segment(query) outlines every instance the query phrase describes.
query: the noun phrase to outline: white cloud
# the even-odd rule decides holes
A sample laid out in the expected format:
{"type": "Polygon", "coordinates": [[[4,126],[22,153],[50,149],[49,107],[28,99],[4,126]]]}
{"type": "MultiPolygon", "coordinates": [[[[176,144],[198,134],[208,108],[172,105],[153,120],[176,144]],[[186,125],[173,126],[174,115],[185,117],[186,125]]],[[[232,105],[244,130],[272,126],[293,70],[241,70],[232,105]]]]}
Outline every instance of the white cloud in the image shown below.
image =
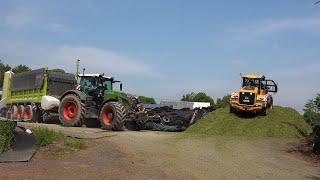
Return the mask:
{"type": "Polygon", "coordinates": [[[29,65],[33,68],[38,68],[46,66],[53,68],[60,67],[58,68],[63,68],[69,72],[75,72],[75,62],[78,57],[81,61],[81,66],[86,68],[87,72],[100,73],[105,73],[109,75],[130,75],[154,77],[161,77],[160,73],[150,66],[137,60],[130,58],[118,53],[94,47],[76,46],[69,45],[53,46],[38,46],[6,42],[0,43],[0,55],[7,63],[15,65],[20,64],[25,64],[29,65]]]}
{"type": "Polygon", "coordinates": [[[246,40],[244,41],[250,40],[261,37],[264,37],[269,35],[273,35],[278,33],[293,32],[314,32],[318,33],[320,29],[320,16],[314,16],[310,17],[292,17],[288,18],[268,19],[262,19],[257,22],[250,25],[244,25],[241,27],[236,27],[232,28],[229,32],[228,39],[226,43],[229,45],[232,44],[238,44],[233,41],[242,40],[246,40]]]}

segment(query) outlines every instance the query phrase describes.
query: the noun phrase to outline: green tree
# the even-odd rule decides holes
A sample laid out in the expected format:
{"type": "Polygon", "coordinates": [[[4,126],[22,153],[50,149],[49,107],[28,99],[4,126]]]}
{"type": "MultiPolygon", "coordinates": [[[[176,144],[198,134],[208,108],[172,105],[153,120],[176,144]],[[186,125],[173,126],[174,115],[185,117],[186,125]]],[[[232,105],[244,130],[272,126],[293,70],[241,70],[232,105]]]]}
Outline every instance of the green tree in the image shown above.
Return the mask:
{"type": "Polygon", "coordinates": [[[17,74],[20,73],[24,72],[31,71],[31,67],[30,69],[28,66],[20,64],[20,65],[17,66],[12,69],[13,72],[17,74]]]}
{"type": "Polygon", "coordinates": [[[156,104],[156,100],[155,102],[154,98],[150,97],[140,96],[138,98],[141,103],[148,104],[156,104]]]}
{"type": "Polygon", "coordinates": [[[11,68],[8,64],[4,64],[0,59],[0,88],[1,86],[2,88],[3,84],[4,73],[12,69],[11,68]]]}
{"type": "Polygon", "coordinates": [[[308,100],[308,101],[305,105],[304,111],[304,115],[303,115],[306,122],[311,125],[320,124],[320,92],[314,99],[308,100]]]}
{"type": "Polygon", "coordinates": [[[218,108],[224,108],[229,106],[230,102],[230,95],[227,95],[221,98],[217,98],[216,104],[215,107],[218,108]]]}
{"type": "Polygon", "coordinates": [[[193,92],[183,95],[182,99],[180,100],[183,101],[194,102],[194,98],[196,94],[193,92]]]}
{"type": "Polygon", "coordinates": [[[207,95],[206,93],[202,92],[197,93],[191,92],[191,93],[183,95],[182,99],[181,100],[181,101],[196,102],[210,102],[211,106],[214,106],[214,102],[213,98],[207,95]]]}

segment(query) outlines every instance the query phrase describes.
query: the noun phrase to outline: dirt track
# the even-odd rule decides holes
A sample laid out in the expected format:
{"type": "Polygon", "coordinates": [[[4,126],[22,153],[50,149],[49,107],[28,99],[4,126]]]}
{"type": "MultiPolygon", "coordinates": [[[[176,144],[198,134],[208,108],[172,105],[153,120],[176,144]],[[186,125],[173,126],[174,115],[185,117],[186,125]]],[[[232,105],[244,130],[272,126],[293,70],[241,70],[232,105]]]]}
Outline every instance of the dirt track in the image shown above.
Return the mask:
{"type": "Polygon", "coordinates": [[[67,156],[62,158],[48,157],[44,151],[39,151],[30,163],[22,163],[0,164],[0,179],[76,179],[169,179],[254,179],[258,178],[265,179],[297,179],[308,178],[315,179],[320,178],[320,166],[302,161],[291,155],[285,152],[286,146],[289,141],[272,139],[260,140],[245,140],[220,138],[182,138],[175,133],[151,132],[137,132],[127,131],[118,133],[114,136],[95,140],[88,140],[89,147],[73,156],[67,156]]]}

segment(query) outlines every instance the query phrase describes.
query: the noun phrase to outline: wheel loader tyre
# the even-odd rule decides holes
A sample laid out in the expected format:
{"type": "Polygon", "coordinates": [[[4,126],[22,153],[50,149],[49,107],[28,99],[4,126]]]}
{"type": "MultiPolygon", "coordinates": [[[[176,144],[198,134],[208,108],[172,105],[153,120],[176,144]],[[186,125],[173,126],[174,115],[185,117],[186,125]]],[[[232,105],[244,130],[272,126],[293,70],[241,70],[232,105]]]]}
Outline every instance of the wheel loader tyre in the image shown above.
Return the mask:
{"type": "Polygon", "coordinates": [[[235,109],[230,105],[230,111],[228,112],[232,113],[235,113],[235,109]]]}
{"type": "Polygon", "coordinates": [[[27,105],[26,107],[25,105],[25,110],[23,116],[24,120],[27,121],[31,121],[33,117],[34,113],[33,114],[33,109],[31,105],[27,105]]]}
{"type": "Polygon", "coordinates": [[[99,119],[101,124],[101,128],[105,130],[122,131],[124,130],[125,120],[126,112],[125,108],[121,103],[115,102],[109,102],[105,104],[104,104],[100,112],[100,114],[99,119]]]}
{"type": "Polygon", "coordinates": [[[69,126],[78,127],[82,126],[83,123],[85,119],[85,104],[81,102],[81,101],[78,96],[71,94],[66,96],[62,99],[62,100],[59,107],[59,117],[60,121],[63,126],[69,126]]]}
{"type": "Polygon", "coordinates": [[[19,105],[18,108],[17,116],[17,120],[21,120],[19,121],[24,120],[25,107],[23,105],[19,105]]]}
{"type": "Polygon", "coordinates": [[[267,114],[267,108],[263,108],[260,112],[261,117],[262,116],[266,116],[267,114]]]}

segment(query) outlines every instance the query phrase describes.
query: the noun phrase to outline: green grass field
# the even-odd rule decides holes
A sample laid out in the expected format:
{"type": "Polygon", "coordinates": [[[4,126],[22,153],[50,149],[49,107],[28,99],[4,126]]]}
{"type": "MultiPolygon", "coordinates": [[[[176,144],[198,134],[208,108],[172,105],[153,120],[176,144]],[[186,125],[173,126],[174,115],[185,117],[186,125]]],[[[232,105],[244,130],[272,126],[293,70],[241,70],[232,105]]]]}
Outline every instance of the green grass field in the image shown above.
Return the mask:
{"type": "Polygon", "coordinates": [[[208,116],[201,120],[196,124],[190,127],[185,133],[185,135],[192,136],[218,136],[235,137],[233,136],[242,137],[265,137],[288,138],[301,138],[306,135],[312,131],[310,126],[304,121],[302,116],[294,109],[285,107],[275,106],[269,113],[267,116],[241,116],[234,114],[229,113],[229,108],[225,108],[219,109],[214,112],[210,113],[208,116]]]}
{"type": "Polygon", "coordinates": [[[0,120],[0,153],[1,153],[7,148],[11,141],[12,136],[16,125],[14,124],[16,123],[10,122],[1,122],[0,120]]]}

